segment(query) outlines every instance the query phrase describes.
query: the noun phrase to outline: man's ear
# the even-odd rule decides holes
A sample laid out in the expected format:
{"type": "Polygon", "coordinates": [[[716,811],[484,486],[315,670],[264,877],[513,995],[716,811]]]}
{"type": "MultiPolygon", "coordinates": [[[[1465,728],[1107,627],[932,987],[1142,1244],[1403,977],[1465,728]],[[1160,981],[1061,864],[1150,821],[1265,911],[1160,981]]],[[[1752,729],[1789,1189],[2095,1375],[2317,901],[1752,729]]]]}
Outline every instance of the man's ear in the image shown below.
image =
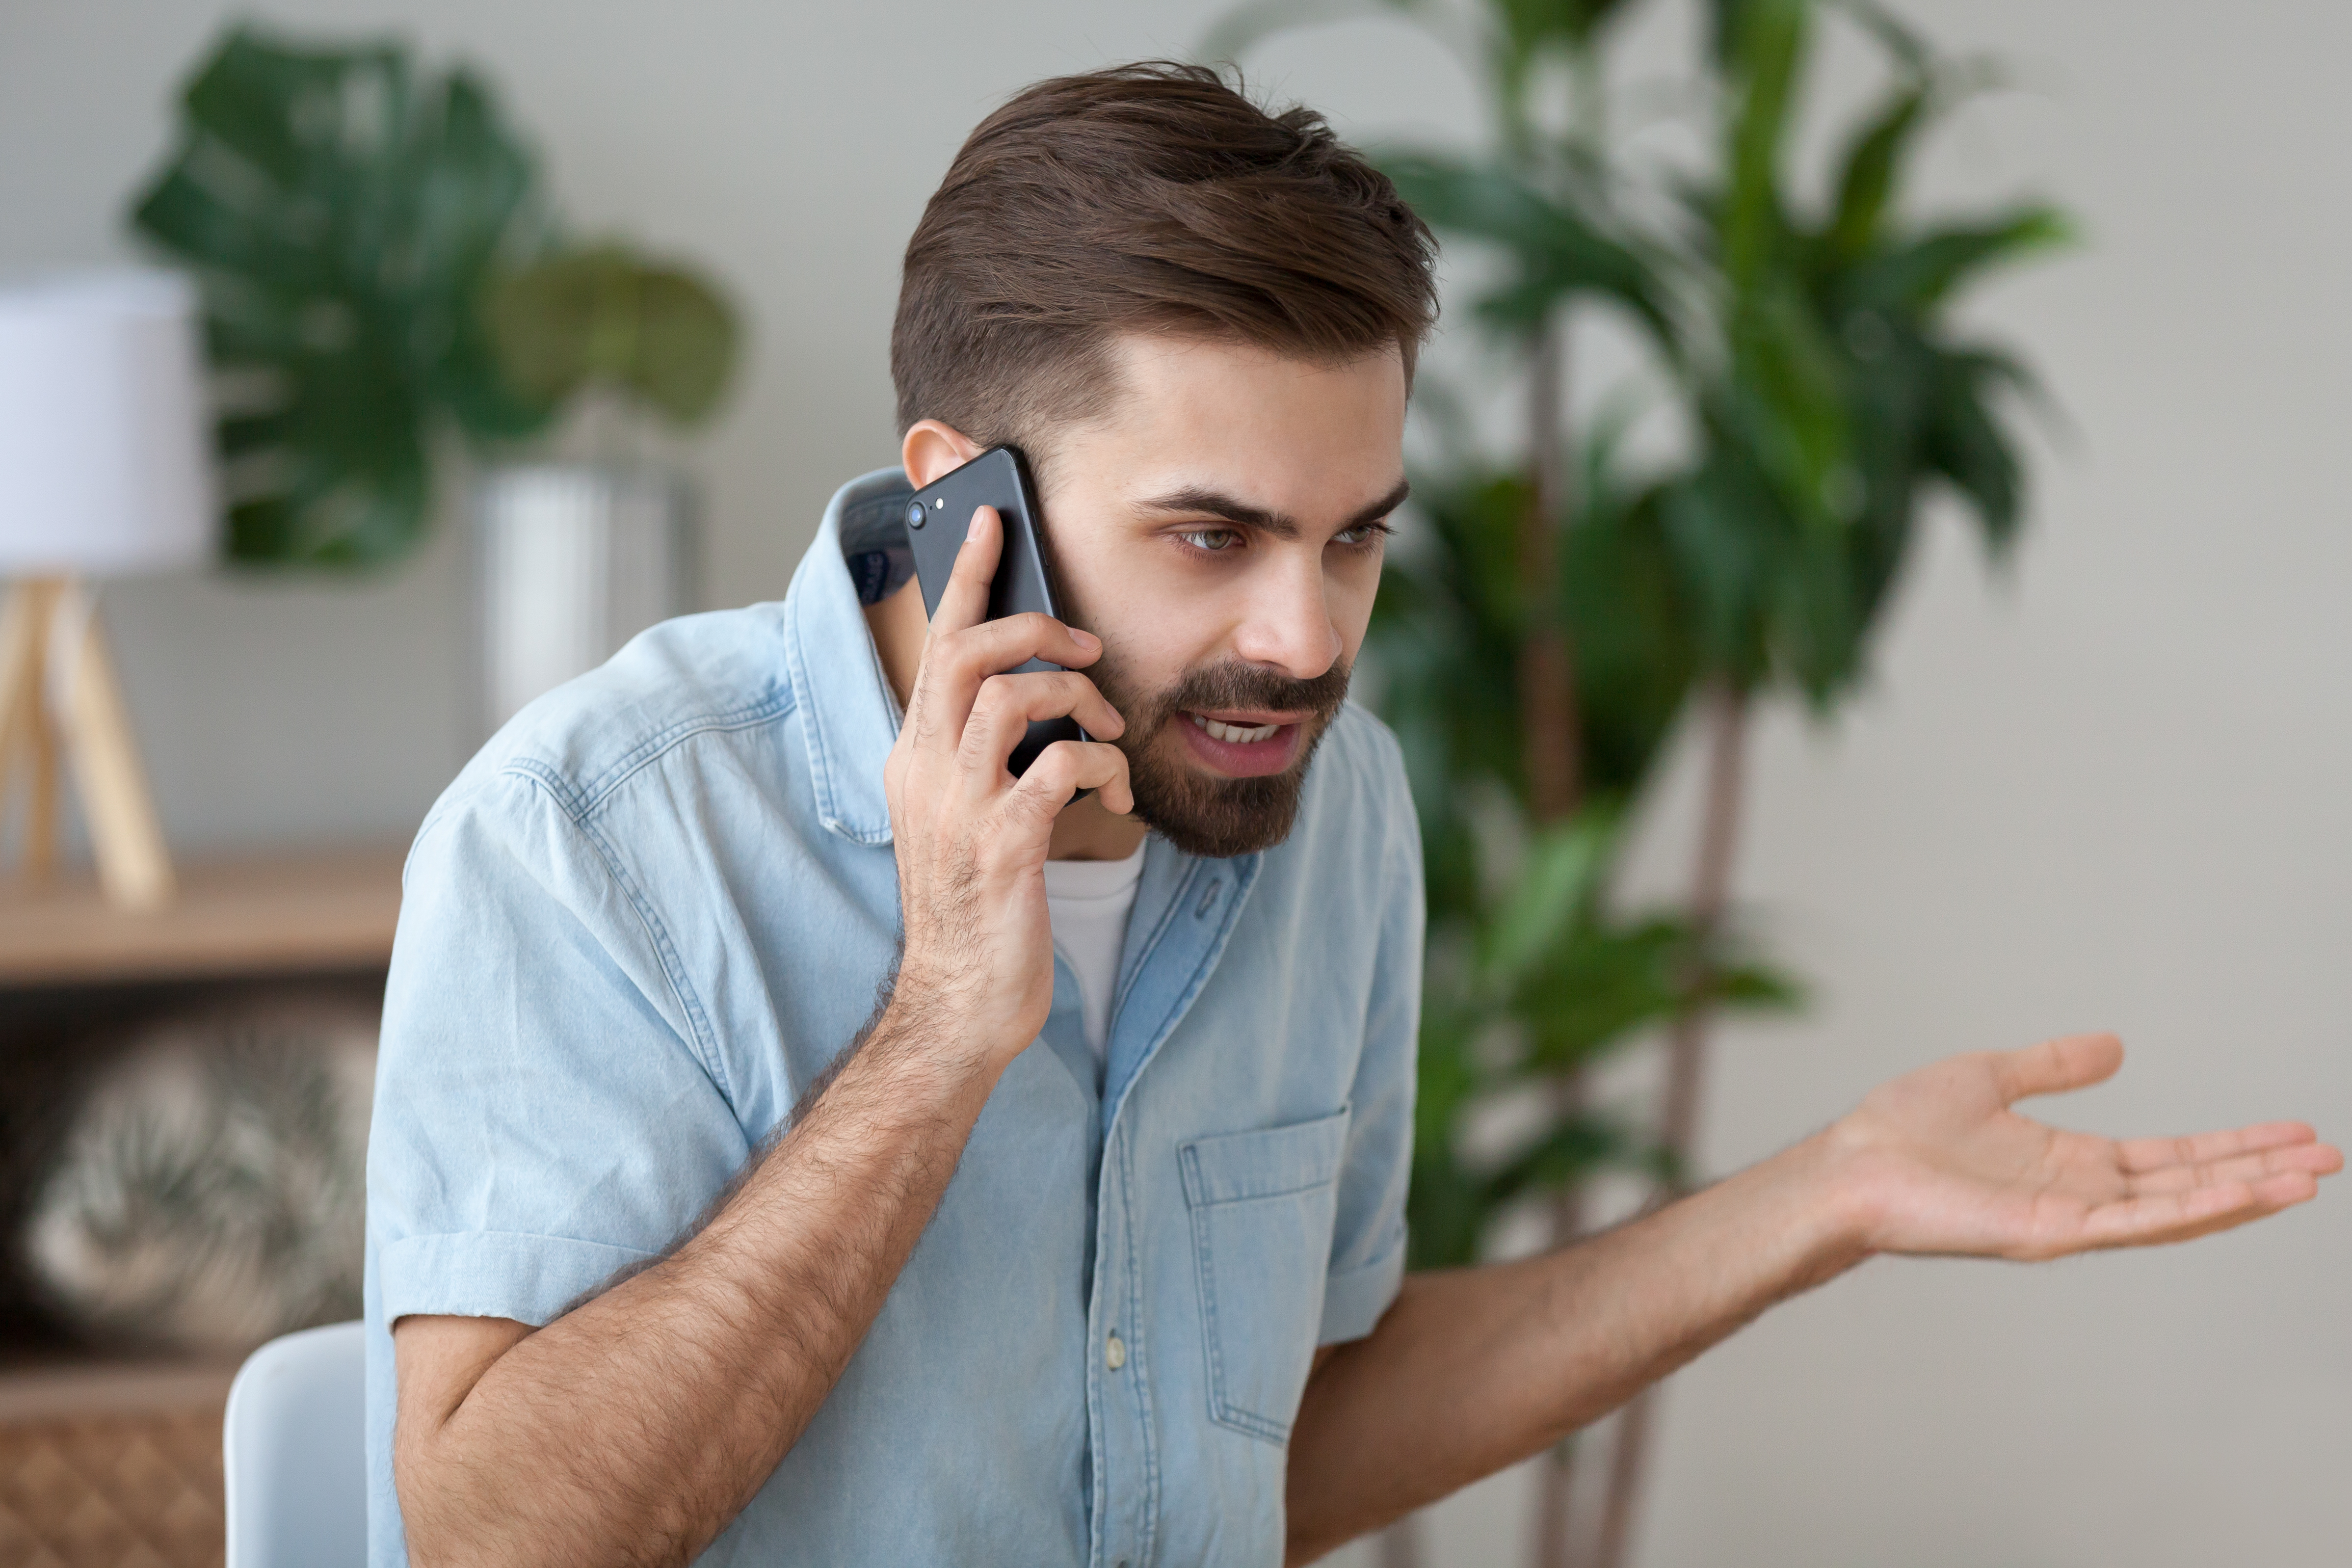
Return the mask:
{"type": "Polygon", "coordinates": [[[911,485],[918,489],[927,485],[980,455],[982,449],[962,433],[940,421],[926,418],[909,427],[902,441],[902,466],[911,485]]]}

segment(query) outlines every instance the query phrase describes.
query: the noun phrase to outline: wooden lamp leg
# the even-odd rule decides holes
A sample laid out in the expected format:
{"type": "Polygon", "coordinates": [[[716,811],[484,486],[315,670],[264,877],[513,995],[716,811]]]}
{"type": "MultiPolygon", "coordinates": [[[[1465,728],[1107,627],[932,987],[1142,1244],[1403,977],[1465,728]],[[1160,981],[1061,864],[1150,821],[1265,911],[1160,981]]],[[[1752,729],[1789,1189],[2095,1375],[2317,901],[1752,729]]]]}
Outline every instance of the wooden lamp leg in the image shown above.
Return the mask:
{"type": "Polygon", "coordinates": [[[0,610],[0,827],[5,827],[8,802],[20,767],[28,773],[29,793],[22,839],[22,867],[28,879],[44,879],[53,867],[55,853],[55,746],[45,707],[43,668],[50,607],[57,584],[47,580],[12,583],[0,610]]]}
{"type": "Polygon", "coordinates": [[[61,716],[104,892],[116,903],[138,910],[168,905],[175,892],[175,879],[128,719],[93,606],[78,585],[68,584],[53,603],[51,662],[62,686],[61,716]]]}
{"type": "Polygon", "coordinates": [[[52,705],[72,761],[102,887],[109,899],[126,909],[151,910],[171,902],[176,884],[108,652],[88,597],[69,581],[37,580],[14,584],[0,617],[0,805],[18,752],[26,752],[34,779],[26,820],[25,863],[30,875],[42,876],[55,861],[58,736],[49,718],[52,705]]]}

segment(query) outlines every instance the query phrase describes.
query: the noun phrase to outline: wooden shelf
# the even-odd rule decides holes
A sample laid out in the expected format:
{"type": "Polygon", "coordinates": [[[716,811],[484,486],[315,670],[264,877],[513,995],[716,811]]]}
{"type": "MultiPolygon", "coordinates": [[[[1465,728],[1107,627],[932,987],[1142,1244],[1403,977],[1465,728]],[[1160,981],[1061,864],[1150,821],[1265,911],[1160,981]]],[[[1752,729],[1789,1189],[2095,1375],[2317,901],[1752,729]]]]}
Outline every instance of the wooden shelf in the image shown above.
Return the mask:
{"type": "Polygon", "coordinates": [[[43,888],[15,879],[0,884],[0,985],[93,984],[341,971],[380,966],[389,960],[399,901],[402,852],[392,848],[293,857],[194,863],[180,867],[180,895],[171,906],[152,912],[131,912],[109,905],[89,879],[65,879],[43,888]]]}
{"type": "Polygon", "coordinates": [[[101,1358],[91,1354],[12,1362],[0,1367],[0,1427],[37,1421],[153,1412],[218,1405],[226,1396],[236,1369],[236,1363],[198,1360],[155,1358],[101,1358]]]}

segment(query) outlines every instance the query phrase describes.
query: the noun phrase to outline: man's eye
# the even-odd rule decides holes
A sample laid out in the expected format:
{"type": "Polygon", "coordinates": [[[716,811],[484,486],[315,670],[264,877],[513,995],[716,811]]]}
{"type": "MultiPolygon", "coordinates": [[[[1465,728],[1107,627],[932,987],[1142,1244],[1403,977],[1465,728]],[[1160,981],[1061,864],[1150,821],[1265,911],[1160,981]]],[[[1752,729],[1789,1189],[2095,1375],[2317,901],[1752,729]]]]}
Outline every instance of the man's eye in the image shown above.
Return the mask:
{"type": "Polygon", "coordinates": [[[1239,531],[1227,528],[1212,528],[1183,531],[1175,535],[1192,548],[1213,552],[1225,551],[1242,542],[1239,531]]]}
{"type": "Polygon", "coordinates": [[[1333,542],[1347,546],[1358,547],[1368,546],[1377,542],[1392,531],[1390,524],[1383,521],[1376,521],[1341,531],[1331,537],[1333,542]]]}

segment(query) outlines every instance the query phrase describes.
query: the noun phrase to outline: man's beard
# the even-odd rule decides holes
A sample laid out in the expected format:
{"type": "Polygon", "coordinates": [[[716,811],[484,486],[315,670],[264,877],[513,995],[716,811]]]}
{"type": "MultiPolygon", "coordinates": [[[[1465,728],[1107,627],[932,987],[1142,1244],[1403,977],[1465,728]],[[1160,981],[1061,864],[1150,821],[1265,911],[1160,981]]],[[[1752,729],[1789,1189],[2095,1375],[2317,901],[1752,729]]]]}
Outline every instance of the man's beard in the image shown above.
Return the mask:
{"type": "Polygon", "coordinates": [[[1251,664],[1223,663],[1192,669],[1158,693],[1143,694],[1132,687],[1108,649],[1087,673],[1128,721],[1118,743],[1127,755],[1137,816],[1181,851],[1198,857],[1223,858],[1265,849],[1283,841],[1293,826],[1308,761],[1346,697],[1351,670],[1340,662],[1312,680],[1298,680],[1251,664]],[[1232,710],[1306,711],[1297,757],[1280,773],[1249,777],[1220,777],[1170,761],[1160,744],[1170,719],[1189,724],[1188,712],[1232,710]]]}

